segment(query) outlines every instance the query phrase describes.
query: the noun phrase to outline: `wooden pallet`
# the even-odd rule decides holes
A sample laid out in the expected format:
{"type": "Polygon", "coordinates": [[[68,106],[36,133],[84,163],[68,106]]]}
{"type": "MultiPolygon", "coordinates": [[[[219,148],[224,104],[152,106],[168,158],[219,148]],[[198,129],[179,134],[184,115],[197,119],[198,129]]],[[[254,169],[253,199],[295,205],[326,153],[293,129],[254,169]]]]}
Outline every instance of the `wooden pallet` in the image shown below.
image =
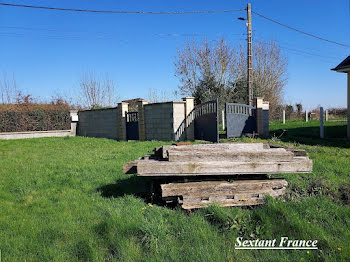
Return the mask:
{"type": "Polygon", "coordinates": [[[284,179],[258,179],[258,175],[287,173],[291,174],[312,172],[312,162],[305,151],[289,148],[260,143],[229,143],[225,144],[211,144],[162,146],[154,149],[154,154],[145,156],[137,160],[124,164],[123,169],[124,174],[136,173],[140,176],[164,180],[161,184],[161,197],[168,202],[177,202],[185,209],[191,209],[203,207],[215,202],[223,206],[241,206],[262,204],[265,195],[276,197],[283,195],[288,184],[284,179]],[[235,180],[229,183],[227,178],[235,180]]]}
{"type": "Polygon", "coordinates": [[[222,206],[242,206],[263,204],[265,194],[273,197],[277,197],[283,195],[288,184],[286,180],[282,179],[267,179],[265,180],[240,180],[231,182],[223,181],[190,182],[186,183],[174,183],[162,184],[161,187],[162,195],[163,199],[176,201],[181,205],[183,209],[194,209],[204,207],[210,204],[215,203],[222,206]]]}

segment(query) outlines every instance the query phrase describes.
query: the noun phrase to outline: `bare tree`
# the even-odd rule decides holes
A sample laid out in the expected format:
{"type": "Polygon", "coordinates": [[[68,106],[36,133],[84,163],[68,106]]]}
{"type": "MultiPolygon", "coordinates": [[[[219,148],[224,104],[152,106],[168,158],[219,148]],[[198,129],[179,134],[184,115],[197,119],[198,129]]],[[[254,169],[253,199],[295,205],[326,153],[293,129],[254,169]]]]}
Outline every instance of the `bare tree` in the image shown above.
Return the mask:
{"type": "Polygon", "coordinates": [[[96,75],[93,71],[87,71],[81,75],[79,84],[80,90],[79,97],[80,103],[82,107],[90,108],[109,107],[115,106],[119,97],[116,94],[116,87],[113,81],[109,77],[107,73],[104,78],[98,77],[96,75]]]}
{"type": "MultiPolygon", "coordinates": [[[[231,45],[223,39],[214,44],[210,44],[206,41],[199,44],[193,42],[189,43],[182,49],[177,51],[177,57],[175,63],[175,74],[179,79],[181,84],[179,87],[181,94],[197,96],[199,92],[202,97],[220,98],[221,100],[239,102],[246,101],[247,91],[247,69],[246,50],[240,45],[237,50],[231,45]]],[[[253,46],[253,79],[254,97],[261,96],[270,102],[272,112],[277,106],[282,104],[283,96],[283,89],[286,83],[287,61],[282,55],[279,47],[274,41],[268,43],[258,42],[253,46]]]]}
{"type": "Polygon", "coordinates": [[[1,78],[0,81],[0,95],[1,103],[3,104],[8,103],[8,104],[17,102],[16,101],[16,98],[19,92],[17,88],[17,84],[14,73],[11,78],[7,76],[6,72],[2,72],[1,78]]]}
{"type": "Polygon", "coordinates": [[[181,95],[193,95],[201,80],[203,80],[204,76],[213,76],[214,80],[219,86],[223,85],[225,86],[236,77],[238,73],[237,60],[237,53],[234,48],[227,43],[223,38],[214,44],[210,43],[206,40],[202,43],[197,44],[193,41],[187,44],[184,48],[177,51],[177,57],[175,63],[175,76],[179,77],[181,84],[179,87],[181,95]]]}
{"type": "Polygon", "coordinates": [[[255,97],[260,96],[269,101],[271,106],[270,110],[273,112],[276,106],[282,104],[283,100],[283,88],[285,87],[287,80],[287,60],[281,53],[279,46],[274,41],[268,42],[270,43],[258,42],[253,46],[253,61],[254,65],[253,76],[253,84],[255,87],[255,97]]]}
{"type": "Polygon", "coordinates": [[[149,89],[147,100],[152,103],[162,102],[166,102],[175,100],[177,97],[177,91],[169,92],[162,90],[161,91],[156,89],[149,89]]]}

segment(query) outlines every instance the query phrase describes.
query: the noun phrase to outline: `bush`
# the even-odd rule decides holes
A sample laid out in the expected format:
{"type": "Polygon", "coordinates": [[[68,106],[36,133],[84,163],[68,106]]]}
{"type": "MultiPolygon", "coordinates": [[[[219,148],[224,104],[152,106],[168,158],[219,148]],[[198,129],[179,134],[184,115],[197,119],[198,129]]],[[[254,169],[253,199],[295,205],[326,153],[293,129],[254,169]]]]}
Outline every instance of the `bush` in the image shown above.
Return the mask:
{"type": "Polygon", "coordinates": [[[69,104],[42,104],[22,103],[20,104],[0,104],[0,132],[12,132],[35,131],[60,130],[65,130],[70,129],[70,119],[69,104]]]}

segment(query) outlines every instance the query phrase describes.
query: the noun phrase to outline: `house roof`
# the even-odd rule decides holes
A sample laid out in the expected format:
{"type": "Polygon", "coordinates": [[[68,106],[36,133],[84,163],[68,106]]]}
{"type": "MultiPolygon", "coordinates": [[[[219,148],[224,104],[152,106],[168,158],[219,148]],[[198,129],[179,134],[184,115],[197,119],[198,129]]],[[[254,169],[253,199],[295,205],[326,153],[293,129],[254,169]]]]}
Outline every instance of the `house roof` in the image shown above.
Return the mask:
{"type": "Polygon", "coordinates": [[[350,72],[350,56],[349,56],[344,60],[339,64],[339,65],[332,69],[330,69],[338,72],[350,72]]]}

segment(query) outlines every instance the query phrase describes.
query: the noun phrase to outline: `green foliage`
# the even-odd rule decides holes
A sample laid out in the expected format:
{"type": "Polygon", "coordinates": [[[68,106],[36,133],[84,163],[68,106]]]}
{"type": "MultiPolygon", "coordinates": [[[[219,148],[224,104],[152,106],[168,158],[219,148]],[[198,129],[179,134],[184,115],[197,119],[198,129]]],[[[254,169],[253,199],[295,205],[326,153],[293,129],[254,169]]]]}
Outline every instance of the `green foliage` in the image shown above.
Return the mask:
{"type": "Polygon", "coordinates": [[[303,109],[303,107],[301,103],[296,103],[297,113],[300,114],[302,113],[303,109]]]}
{"type": "Polygon", "coordinates": [[[290,118],[294,111],[294,109],[293,105],[286,105],[285,108],[286,119],[290,119],[290,118]]]}
{"type": "MultiPolygon", "coordinates": [[[[316,144],[299,144],[292,141],[284,142],[279,140],[274,143],[306,149],[314,163],[314,172],[310,174],[284,175],[290,185],[284,199],[276,199],[266,198],[266,204],[252,208],[222,208],[215,205],[187,214],[178,208],[172,209],[150,203],[146,193],[149,180],[132,175],[122,175],[122,164],[152,152],[152,148],[166,143],[153,141],[145,142],[118,142],[113,140],[78,137],[52,138],[0,141],[0,248],[3,261],[297,261],[347,261],[350,256],[349,240],[350,208],[345,200],[349,195],[349,167],[350,143],[320,145],[320,140],[314,139],[316,144]],[[234,250],[235,239],[241,236],[248,239],[265,239],[285,236],[296,239],[319,239],[319,250],[309,252],[298,250],[234,250]]],[[[254,142],[263,140],[243,138],[236,141],[254,142]]],[[[278,131],[281,124],[272,126],[278,131]]]]}

